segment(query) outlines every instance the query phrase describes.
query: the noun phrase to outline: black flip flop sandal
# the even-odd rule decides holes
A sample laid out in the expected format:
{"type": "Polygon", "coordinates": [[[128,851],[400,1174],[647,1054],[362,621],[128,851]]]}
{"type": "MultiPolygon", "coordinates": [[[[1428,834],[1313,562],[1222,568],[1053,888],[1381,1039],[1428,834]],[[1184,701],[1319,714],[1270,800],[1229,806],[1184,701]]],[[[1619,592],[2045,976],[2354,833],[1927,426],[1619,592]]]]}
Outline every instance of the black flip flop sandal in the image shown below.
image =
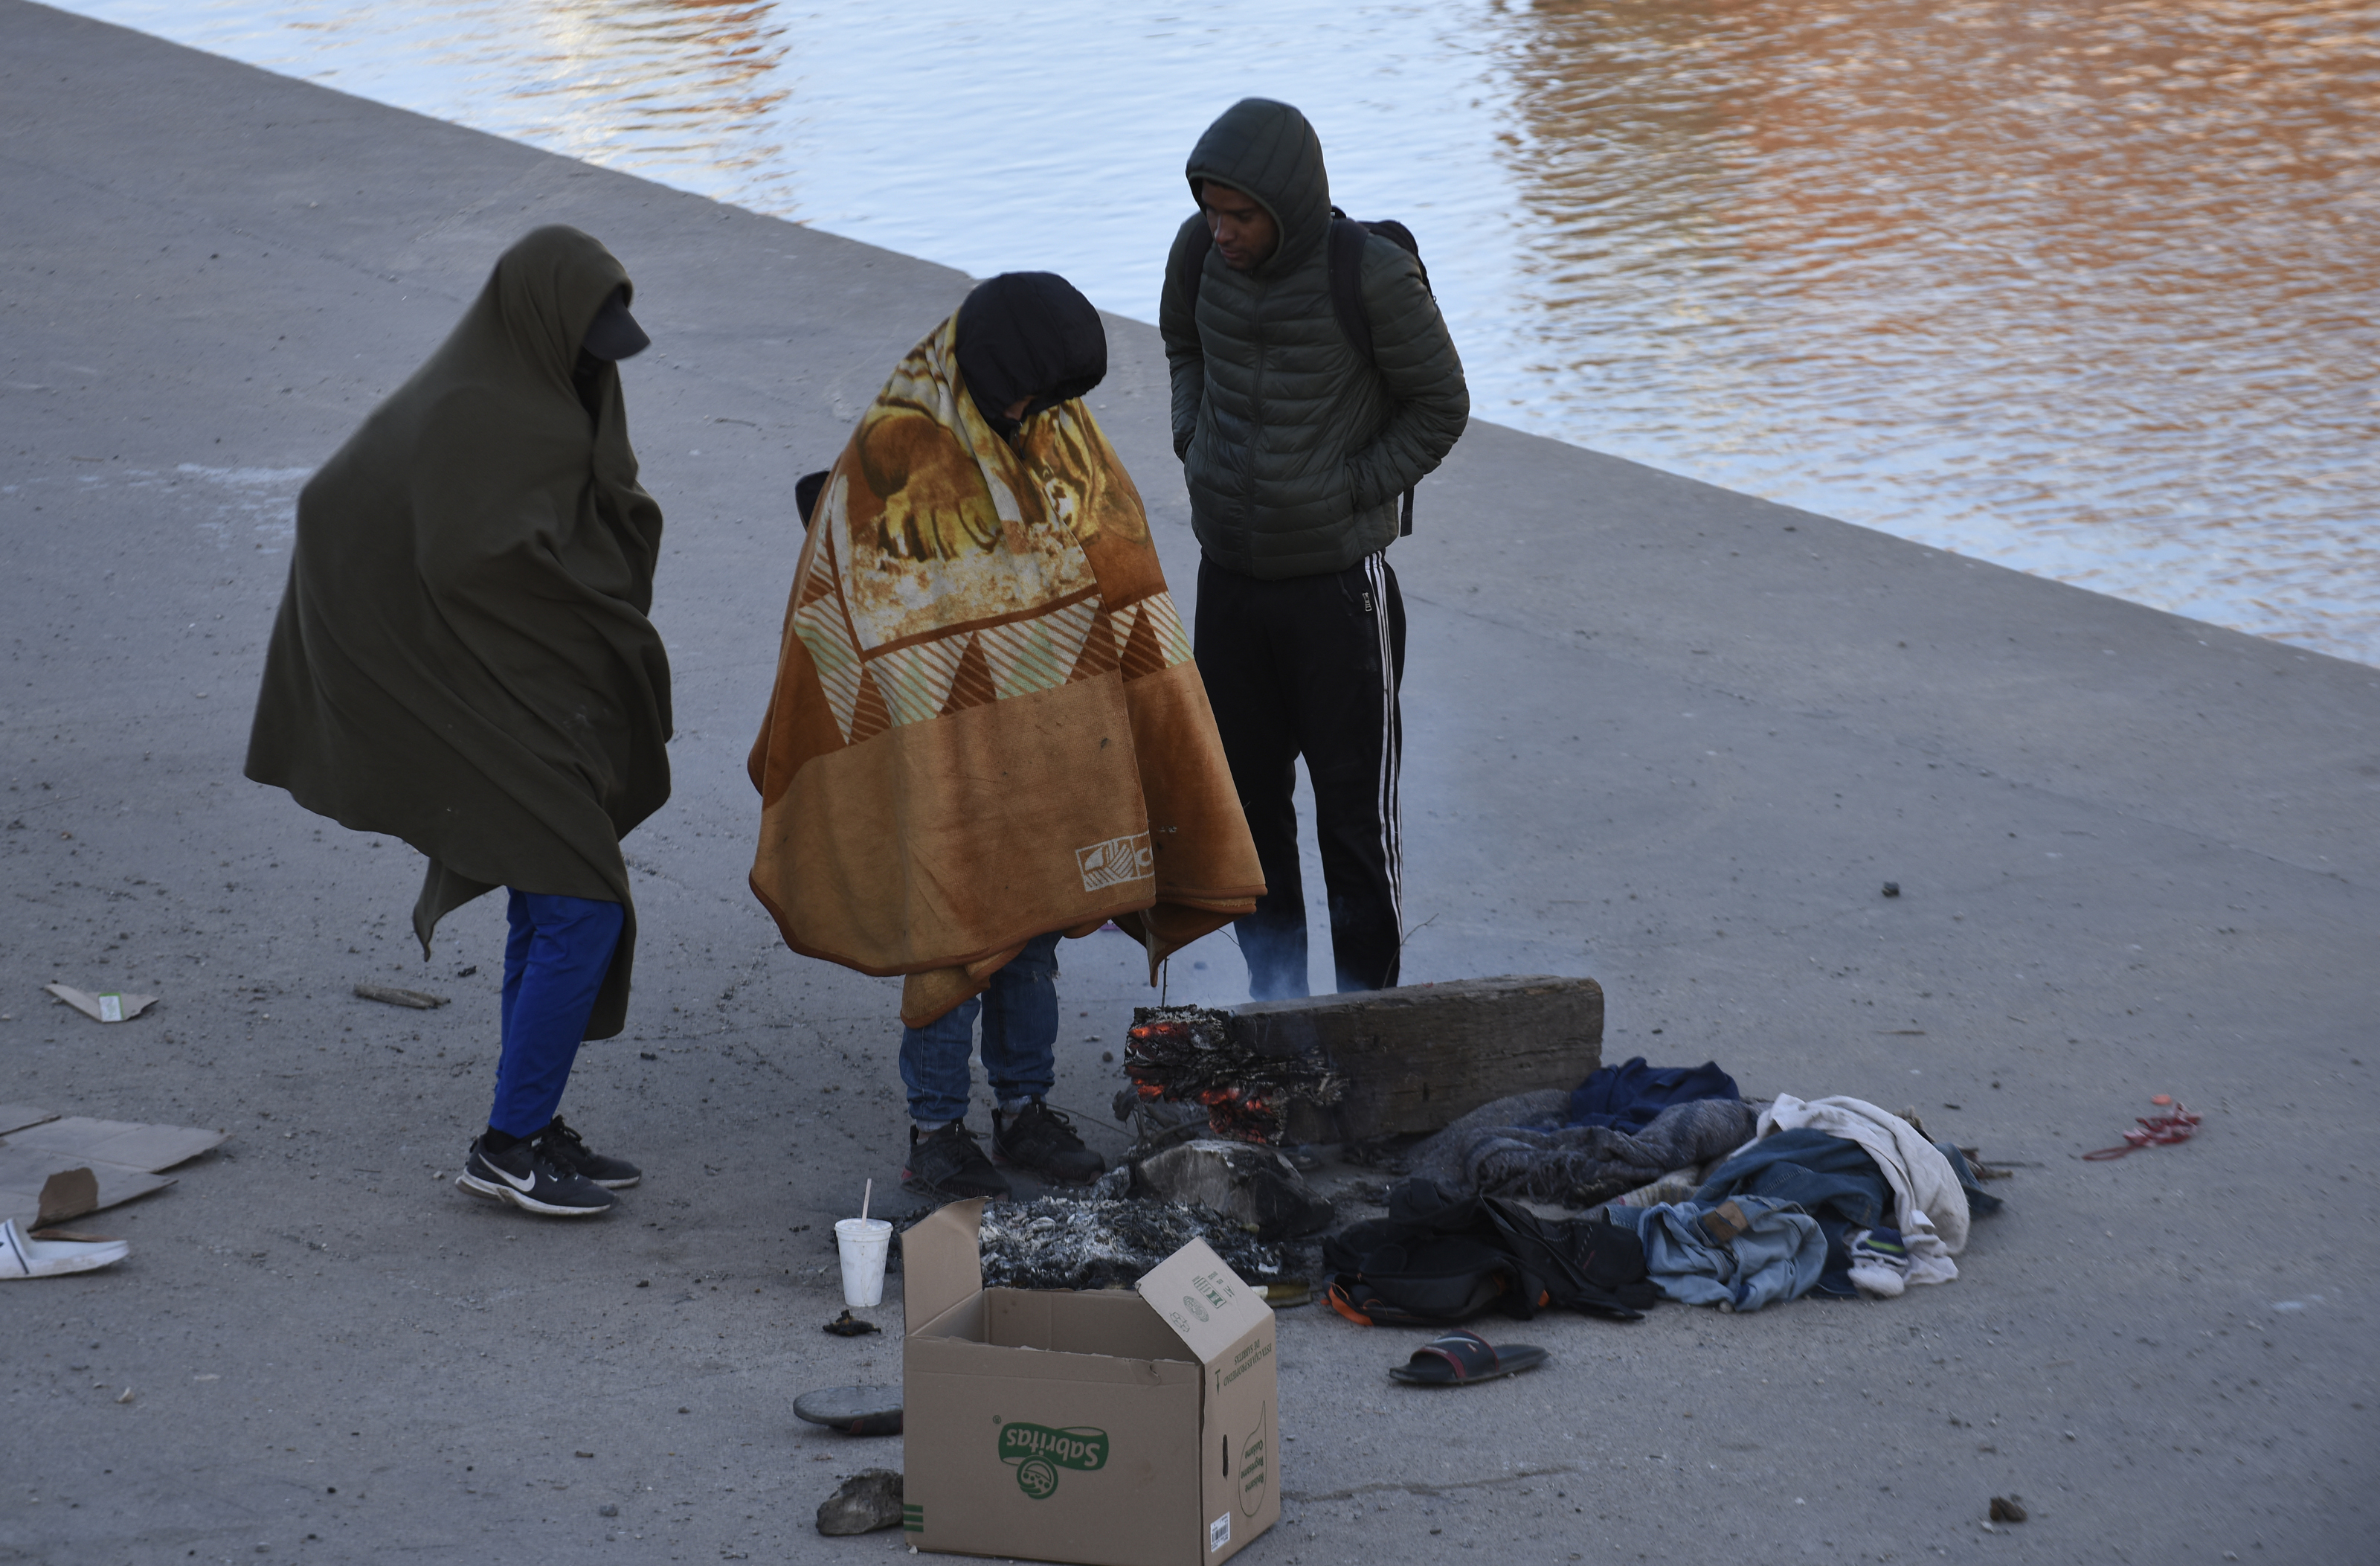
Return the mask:
{"type": "Polygon", "coordinates": [[[1545,1363],[1548,1355],[1544,1349],[1528,1345],[1492,1345],[1476,1334],[1456,1329],[1416,1350],[1406,1366],[1390,1367],[1390,1376],[1400,1382],[1426,1386],[1463,1386],[1526,1371],[1545,1363]]]}

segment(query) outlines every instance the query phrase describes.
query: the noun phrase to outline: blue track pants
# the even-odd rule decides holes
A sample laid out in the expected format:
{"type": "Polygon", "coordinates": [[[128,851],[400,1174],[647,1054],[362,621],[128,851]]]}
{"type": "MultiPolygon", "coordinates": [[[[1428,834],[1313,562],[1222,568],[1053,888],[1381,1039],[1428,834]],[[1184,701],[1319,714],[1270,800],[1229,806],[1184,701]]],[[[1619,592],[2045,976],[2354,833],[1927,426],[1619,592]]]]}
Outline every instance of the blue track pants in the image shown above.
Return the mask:
{"type": "Polygon", "coordinates": [[[501,1006],[502,1048],[489,1126],[512,1136],[529,1137],[543,1130],[555,1116],[568,1076],[625,920],[619,903],[509,890],[508,931],[501,1006]]]}

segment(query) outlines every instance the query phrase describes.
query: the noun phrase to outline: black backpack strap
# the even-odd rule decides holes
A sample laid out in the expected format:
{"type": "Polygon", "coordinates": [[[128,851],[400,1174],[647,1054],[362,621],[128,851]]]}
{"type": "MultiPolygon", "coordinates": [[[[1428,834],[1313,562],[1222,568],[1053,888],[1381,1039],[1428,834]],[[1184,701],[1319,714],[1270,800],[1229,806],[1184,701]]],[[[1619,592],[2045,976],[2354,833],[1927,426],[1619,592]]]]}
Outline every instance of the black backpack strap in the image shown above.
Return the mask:
{"type": "Polygon", "coordinates": [[[1197,329],[1197,288],[1207,278],[1207,259],[1214,250],[1214,237],[1209,233],[1205,246],[1184,255],[1173,255],[1166,263],[1174,270],[1166,280],[1187,295],[1187,308],[1190,311],[1190,326],[1197,329]]]}
{"type": "Polygon", "coordinates": [[[1372,331],[1362,294],[1361,272],[1363,249],[1371,231],[1365,224],[1347,218],[1334,208],[1329,237],[1329,281],[1334,313],[1350,343],[1367,364],[1373,360],[1372,331]]]}
{"type": "Polygon", "coordinates": [[[1390,241],[1405,250],[1415,258],[1418,273],[1426,290],[1431,289],[1427,268],[1420,257],[1418,241],[1406,225],[1394,219],[1366,221],[1364,225],[1370,232],[1390,241]]]}
{"type": "MultiPolygon", "coordinates": [[[[1366,364],[1375,362],[1371,327],[1362,291],[1362,259],[1366,241],[1375,234],[1414,254],[1426,290],[1428,286],[1427,269],[1420,261],[1417,241],[1405,225],[1392,219],[1371,222],[1351,220],[1334,204],[1329,239],[1329,280],[1334,312],[1348,340],[1366,364]]],[[[1400,498],[1400,537],[1412,535],[1414,528],[1414,491],[1408,488],[1400,498]]]]}
{"type": "Polygon", "coordinates": [[[1195,249],[1187,253],[1186,259],[1178,259],[1174,261],[1175,271],[1173,280],[1186,296],[1186,307],[1190,312],[1195,329],[1196,310],[1202,283],[1205,261],[1214,247],[1210,231],[1206,248],[1195,249]]]}

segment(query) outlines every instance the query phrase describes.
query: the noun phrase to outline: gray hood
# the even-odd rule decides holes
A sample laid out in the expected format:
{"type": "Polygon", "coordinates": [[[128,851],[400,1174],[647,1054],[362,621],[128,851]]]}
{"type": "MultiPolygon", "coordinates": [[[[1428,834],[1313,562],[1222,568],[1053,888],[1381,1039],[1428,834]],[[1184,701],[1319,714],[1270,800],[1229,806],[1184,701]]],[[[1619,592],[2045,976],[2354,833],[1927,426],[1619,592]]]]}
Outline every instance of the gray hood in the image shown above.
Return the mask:
{"type": "Polygon", "coordinates": [[[1209,179],[1250,195],[1265,206],[1280,229],[1280,246],[1251,275],[1261,277],[1283,276],[1326,245],[1331,217],[1329,181],[1319,140],[1305,115],[1292,105],[1258,97],[1239,101],[1211,124],[1196,145],[1185,170],[1195,198],[1201,182],[1209,179]]]}

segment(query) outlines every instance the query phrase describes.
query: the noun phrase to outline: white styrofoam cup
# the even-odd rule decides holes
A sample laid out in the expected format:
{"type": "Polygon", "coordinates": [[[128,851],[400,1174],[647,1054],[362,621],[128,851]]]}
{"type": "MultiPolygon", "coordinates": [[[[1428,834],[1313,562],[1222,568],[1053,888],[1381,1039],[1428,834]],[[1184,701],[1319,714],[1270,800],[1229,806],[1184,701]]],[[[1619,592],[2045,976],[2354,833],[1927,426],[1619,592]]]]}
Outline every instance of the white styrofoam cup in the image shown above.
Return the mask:
{"type": "Polygon", "coordinates": [[[835,1223],[841,1260],[846,1305],[853,1308],[874,1307],[881,1303],[892,1225],[888,1220],[869,1219],[845,1219],[835,1223]]]}

